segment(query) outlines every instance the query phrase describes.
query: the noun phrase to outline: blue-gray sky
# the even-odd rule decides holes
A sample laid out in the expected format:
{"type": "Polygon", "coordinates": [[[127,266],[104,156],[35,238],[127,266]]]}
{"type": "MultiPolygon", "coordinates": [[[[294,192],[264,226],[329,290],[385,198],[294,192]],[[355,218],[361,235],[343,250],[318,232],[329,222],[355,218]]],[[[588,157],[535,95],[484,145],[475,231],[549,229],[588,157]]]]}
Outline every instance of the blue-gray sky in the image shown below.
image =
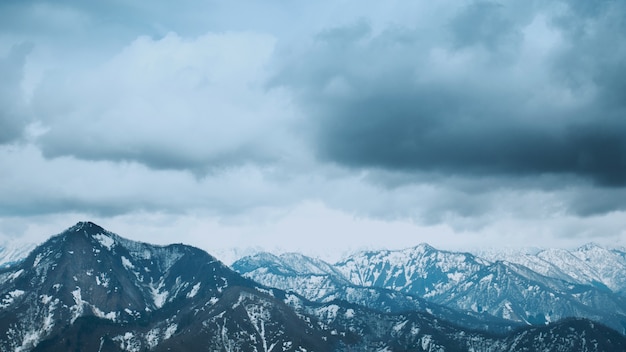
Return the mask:
{"type": "Polygon", "coordinates": [[[269,1],[93,2],[69,1],[2,1],[0,11],[0,238],[38,241],[81,220],[92,220],[124,236],[157,243],[186,242],[229,259],[253,249],[280,251],[299,250],[331,260],[356,248],[405,247],[425,241],[442,248],[461,249],[479,246],[574,246],[590,241],[614,245],[626,245],[626,3],[617,0],[509,1],[269,1]]]}

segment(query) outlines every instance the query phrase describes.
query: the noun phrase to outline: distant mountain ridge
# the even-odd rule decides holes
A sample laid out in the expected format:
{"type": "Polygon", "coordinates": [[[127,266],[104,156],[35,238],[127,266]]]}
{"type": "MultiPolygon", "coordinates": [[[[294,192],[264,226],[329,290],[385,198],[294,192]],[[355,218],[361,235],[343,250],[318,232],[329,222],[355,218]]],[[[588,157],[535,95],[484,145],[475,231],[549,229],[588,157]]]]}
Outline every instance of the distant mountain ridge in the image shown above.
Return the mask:
{"type": "MultiPolygon", "coordinates": [[[[626,299],[624,287],[626,278],[626,254],[618,249],[609,250],[591,243],[572,251],[550,249],[538,251],[534,254],[499,255],[492,252],[487,259],[468,253],[437,250],[428,244],[421,244],[415,247],[401,250],[365,251],[352,255],[333,265],[316,260],[318,271],[314,273],[296,270],[283,257],[264,254],[242,258],[231,266],[243,275],[265,284],[296,292],[312,300],[327,301],[328,292],[339,292],[352,286],[392,290],[439,306],[463,312],[467,315],[477,314],[488,315],[515,323],[539,325],[569,317],[582,317],[605,323],[623,334],[626,330],[626,299]],[[279,266],[279,271],[265,270],[279,266]],[[319,273],[325,268],[329,268],[326,273],[319,273]]],[[[368,305],[367,301],[361,300],[359,304],[368,305]]]]}
{"type": "Polygon", "coordinates": [[[607,287],[613,291],[624,294],[626,289],[626,249],[622,248],[607,249],[594,243],[588,243],[572,251],[561,249],[543,249],[534,254],[520,253],[513,255],[507,255],[497,251],[489,252],[489,259],[493,261],[500,260],[523,265],[543,275],[562,279],[569,282],[594,285],[601,287],[607,287]]]}
{"type": "Polygon", "coordinates": [[[0,243],[0,268],[7,267],[13,265],[22,260],[36,247],[36,244],[27,242],[22,243],[18,241],[8,241],[6,242],[0,243]]]}
{"type": "MultiPolygon", "coordinates": [[[[539,327],[491,330],[491,324],[502,324],[501,320],[480,319],[479,315],[460,316],[456,311],[392,290],[352,286],[351,290],[342,290],[348,299],[338,296],[325,302],[312,302],[299,295],[263,285],[238,274],[204,251],[180,244],[158,246],[127,240],[90,222],[81,222],[38,246],[23,260],[0,271],[0,351],[273,351],[526,351],[535,350],[558,352],[577,350],[596,351],[626,350],[626,337],[603,325],[584,319],[570,319],[539,327]],[[486,325],[475,330],[461,325],[475,322],[486,325]],[[367,306],[349,301],[355,297],[361,299],[367,306]],[[444,318],[447,314],[460,320],[451,322],[444,318]],[[396,305],[400,297],[406,306],[396,305]],[[372,306],[372,300],[378,300],[378,306],[372,306]]],[[[286,255],[280,264],[267,270],[282,274],[340,275],[338,271],[318,260],[309,260],[298,255],[286,255]]],[[[249,261],[250,268],[262,261],[249,261]]],[[[335,284],[350,284],[346,279],[335,284]]]]}

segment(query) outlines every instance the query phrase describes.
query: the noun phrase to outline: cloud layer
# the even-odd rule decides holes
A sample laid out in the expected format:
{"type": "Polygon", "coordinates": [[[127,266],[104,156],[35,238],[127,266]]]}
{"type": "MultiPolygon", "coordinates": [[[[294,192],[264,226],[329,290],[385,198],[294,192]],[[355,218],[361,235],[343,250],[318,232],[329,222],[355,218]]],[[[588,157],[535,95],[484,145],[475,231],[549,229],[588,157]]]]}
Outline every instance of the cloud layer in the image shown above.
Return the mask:
{"type": "Polygon", "coordinates": [[[183,169],[203,171],[226,165],[270,161],[285,153],[275,141],[290,138],[287,134],[291,116],[288,103],[280,91],[268,91],[263,87],[264,75],[262,68],[273,51],[273,39],[268,36],[247,33],[211,34],[189,40],[171,33],[158,40],[145,37],[139,37],[108,61],[94,68],[72,72],[59,78],[43,81],[35,96],[35,104],[49,129],[40,139],[41,149],[47,157],[70,156],[87,160],[134,161],[156,169],[183,169]]]}
{"type": "Polygon", "coordinates": [[[181,228],[242,234],[237,240],[265,247],[284,241],[299,226],[315,229],[307,216],[319,217],[319,231],[331,234],[334,223],[344,245],[384,246],[382,232],[395,231],[409,237],[395,241],[399,246],[428,240],[429,230],[451,244],[481,241],[508,243],[540,238],[624,242],[624,232],[616,224],[626,219],[626,76],[626,5],[619,1],[487,1],[389,2],[359,1],[303,3],[241,1],[229,2],[187,0],[173,5],[163,0],[140,5],[114,1],[105,5],[66,0],[58,2],[4,2],[0,9],[0,235],[15,236],[10,229],[26,229],[34,219],[53,227],[78,214],[111,222],[128,231],[154,231],[146,222],[161,218],[164,231],[180,232],[181,228]]]}
{"type": "Polygon", "coordinates": [[[354,167],[370,167],[408,171],[429,171],[469,176],[499,175],[506,177],[552,174],[576,175],[603,186],[626,186],[626,99],[622,99],[625,53],[606,44],[608,36],[621,44],[625,38],[614,30],[625,22],[618,3],[611,3],[593,13],[586,13],[587,29],[571,23],[578,10],[575,6],[537,13],[516,4],[474,3],[463,8],[446,23],[446,31],[433,41],[429,32],[405,26],[386,27],[376,32],[364,21],[323,31],[310,46],[286,64],[277,81],[299,92],[299,100],[312,114],[314,148],[322,159],[354,167]],[[300,64],[306,57],[308,65],[300,64]]]}

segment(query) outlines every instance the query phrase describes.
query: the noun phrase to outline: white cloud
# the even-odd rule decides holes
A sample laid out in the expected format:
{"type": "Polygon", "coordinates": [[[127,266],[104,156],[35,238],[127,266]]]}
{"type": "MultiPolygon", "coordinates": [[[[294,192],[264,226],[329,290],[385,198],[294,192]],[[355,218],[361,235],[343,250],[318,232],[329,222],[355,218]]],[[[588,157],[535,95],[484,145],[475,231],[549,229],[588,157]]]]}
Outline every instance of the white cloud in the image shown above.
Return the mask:
{"type": "Polygon", "coordinates": [[[225,165],[273,161],[288,153],[294,141],[287,133],[296,117],[286,94],[281,89],[269,90],[263,85],[266,77],[265,67],[273,52],[275,41],[271,36],[248,33],[209,34],[190,40],[171,33],[157,41],[141,36],[104,64],[69,73],[59,78],[44,80],[42,88],[35,92],[34,101],[42,124],[50,129],[40,140],[45,155],[53,157],[67,155],[89,160],[135,161],[154,168],[185,169],[204,171],[225,165]]]}

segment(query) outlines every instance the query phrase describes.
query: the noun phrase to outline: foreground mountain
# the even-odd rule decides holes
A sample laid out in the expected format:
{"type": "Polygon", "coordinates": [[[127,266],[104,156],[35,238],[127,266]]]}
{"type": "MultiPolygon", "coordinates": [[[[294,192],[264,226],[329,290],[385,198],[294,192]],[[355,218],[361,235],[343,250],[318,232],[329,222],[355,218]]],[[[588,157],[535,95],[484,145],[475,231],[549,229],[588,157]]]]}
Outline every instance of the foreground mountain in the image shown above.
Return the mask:
{"type": "MultiPolygon", "coordinates": [[[[387,311],[374,309],[338,299],[321,303],[312,302],[296,294],[263,286],[236,273],[208,254],[198,249],[184,245],[156,246],[126,240],[89,222],[78,224],[36,248],[25,260],[0,271],[0,351],[348,351],[523,351],[527,350],[558,351],[584,350],[593,351],[626,350],[626,338],[605,326],[585,320],[566,320],[540,328],[524,328],[501,334],[466,329],[421,310],[387,311]]],[[[300,271],[313,271],[325,265],[301,262],[293,267],[300,271]]]]}
{"type": "Polygon", "coordinates": [[[257,284],[243,278],[203,251],[189,246],[175,245],[160,247],[126,240],[91,223],[80,223],[35,249],[24,261],[0,274],[2,304],[0,312],[0,330],[4,335],[0,342],[0,349],[4,351],[51,350],[98,350],[100,345],[116,346],[123,350],[141,350],[155,348],[190,327],[195,338],[189,335],[187,343],[193,343],[197,338],[209,350],[223,348],[224,344],[233,344],[244,350],[262,349],[266,336],[272,336],[273,343],[290,345],[292,350],[303,348],[310,350],[329,349],[321,331],[314,331],[284,304],[263,292],[257,291],[257,284]],[[246,308],[234,309],[236,303],[245,308],[248,301],[253,301],[255,320],[250,319],[246,308]],[[221,341],[216,332],[221,330],[225,335],[221,341]],[[250,340],[249,336],[257,336],[256,341],[250,340]]]}
{"type": "Polygon", "coordinates": [[[380,297],[384,297],[385,306],[429,312],[440,318],[454,321],[467,328],[482,328],[480,323],[491,317],[490,328],[508,326],[495,319],[507,320],[509,328],[515,324],[542,325],[569,317],[582,317],[601,322],[622,333],[626,333],[626,302],[622,286],[626,276],[626,265],[623,261],[626,256],[623,252],[606,250],[594,245],[587,245],[573,252],[561,250],[546,250],[533,255],[527,254],[511,256],[512,262],[493,255],[488,260],[468,253],[458,253],[438,250],[426,244],[398,251],[372,251],[357,253],[334,265],[301,256],[297,261],[289,260],[293,255],[278,257],[263,253],[243,258],[232,265],[235,270],[247,277],[267,285],[298,293],[314,301],[324,302],[338,298],[379,310],[380,297]],[[365,288],[372,290],[389,290],[395,294],[384,291],[368,292],[365,288]],[[299,263],[309,262],[316,264],[303,267],[299,263]]]}

